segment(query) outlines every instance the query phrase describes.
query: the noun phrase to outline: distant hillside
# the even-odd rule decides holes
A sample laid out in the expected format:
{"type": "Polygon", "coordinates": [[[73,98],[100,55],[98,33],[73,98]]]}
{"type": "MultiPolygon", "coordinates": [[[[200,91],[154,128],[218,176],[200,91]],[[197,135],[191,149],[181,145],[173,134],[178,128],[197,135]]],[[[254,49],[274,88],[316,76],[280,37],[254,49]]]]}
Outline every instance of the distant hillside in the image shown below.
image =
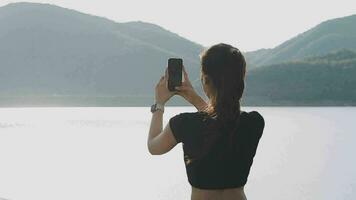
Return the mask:
{"type": "Polygon", "coordinates": [[[255,69],[250,71],[247,77],[246,98],[243,100],[253,105],[340,105],[356,105],[356,52],[350,50],[344,49],[321,56],[307,58],[301,61],[287,62],[267,66],[255,69]]]}
{"type": "MultiPolygon", "coordinates": [[[[154,100],[154,87],[166,68],[168,57],[182,57],[197,93],[204,94],[199,80],[200,66],[198,54],[202,51],[203,46],[183,38],[159,26],[144,22],[135,22],[121,23],[48,4],[26,3],[15,3],[0,8],[0,106],[149,106],[154,100]]],[[[354,50],[356,46],[355,15],[325,22],[273,49],[264,49],[246,54],[248,61],[247,86],[242,105],[356,105],[355,85],[356,69],[356,58],[354,50]],[[332,53],[328,52],[342,48],[343,49],[332,53]],[[257,64],[266,66],[256,68],[257,64]]],[[[180,97],[174,97],[168,105],[189,105],[180,97]]]]}
{"type": "Polygon", "coordinates": [[[356,50],[356,15],[340,18],[339,18],[326,21],[307,31],[291,39],[272,49],[265,49],[252,52],[247,52],[246,56],[249,62],[251,68],[287,61],[301,59],[307,56],[316,56],[344,48],[352,49],[356,50]]]}
{"type": "Polygon", "coordinates": [[[163,28],[153,24],[141,22],[117,23],[107,19],[90,15],[48,4],[26,3],[15,3],[0,8],[0,92],[0,97],[19,96],[66,96],[71,95],[82,96],[112,96],[149,95],[151,102],[155,83],[164,72],[169,57],[182,57],[192,80],[197,79],[199,74],[199,54],[203,47],[163,28]]]}

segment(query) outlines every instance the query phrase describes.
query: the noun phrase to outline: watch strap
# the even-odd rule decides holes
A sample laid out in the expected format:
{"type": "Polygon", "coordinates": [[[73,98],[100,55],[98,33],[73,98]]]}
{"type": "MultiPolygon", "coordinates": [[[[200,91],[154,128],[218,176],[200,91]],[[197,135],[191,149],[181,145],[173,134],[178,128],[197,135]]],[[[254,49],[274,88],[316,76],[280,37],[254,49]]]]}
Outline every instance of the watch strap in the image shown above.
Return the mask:
{"type": "Polygon", "coordinates": [[[164,111],[164,105],[159,103],[156,103],[156,109],[158,109],[164,111]]]}
{"type": "Polygon", "coordinates": [[[152,105],[151,108],[151,112],[153,113],[158,110],[162,110],[160,111],[164,112],[164,105],[159,103],[156,103],[152,105]]]}

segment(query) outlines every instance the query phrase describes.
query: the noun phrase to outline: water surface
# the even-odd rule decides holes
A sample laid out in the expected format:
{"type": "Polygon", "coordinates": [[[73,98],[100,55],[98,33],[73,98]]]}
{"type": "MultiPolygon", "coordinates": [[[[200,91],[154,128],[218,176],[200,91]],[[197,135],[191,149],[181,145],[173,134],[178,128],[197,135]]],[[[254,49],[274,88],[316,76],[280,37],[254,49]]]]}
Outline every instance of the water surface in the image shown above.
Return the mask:
{"type": "MultiPolygon", "coordinates": [[[[147,150],[146,144],[151,115],[148,107],[123,107],[119,108],[0,108],[0,198],[15,200],[77,200],[82,199],[91,200],[104,199],[109,200],[126,199],[165,200],[169,199],[176,200],[189,199],[191,190],[186,178],[181,143],[167,154],[160,156],[151,156],[147,150]]],[[[245,111],[257,110],[264,116],[266,124],[245,189],[248,199],[301,200],[309,199],[314,200],[356,199],[356,163],[354,159],[356,150],[356,107],[243,107],[245,111]]],[[[164,126],[168,122],[169,118],[178,113],[195,111],[194,107],[167,107],[164,116],[164,126]]]]}

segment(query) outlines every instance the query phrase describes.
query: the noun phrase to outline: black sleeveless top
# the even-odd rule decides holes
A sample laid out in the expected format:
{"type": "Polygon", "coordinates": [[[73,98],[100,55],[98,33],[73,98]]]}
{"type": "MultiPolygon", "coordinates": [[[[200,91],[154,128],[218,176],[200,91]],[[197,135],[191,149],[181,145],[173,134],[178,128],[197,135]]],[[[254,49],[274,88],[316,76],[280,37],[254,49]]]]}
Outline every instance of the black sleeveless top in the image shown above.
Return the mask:
{"type": "Polygon", "coordinates": [[[216,123],[213,118],[205,121],[207,114],[203,112],[186,112],[175,115],[169,120],[169,124],[176,141],[183,143],[184,161],[189,183],[196,188],[203,189],[219,189],[234,188],[244,186],[246,183],[256,150],[264,129],[264,118],[256,111],[247,112],[242,111],[236,132],[237,136],[234,140],[234,144],[238,150],[234,151],[223,151],[227,148],[226,140],[218,140],[209,153],[199,159],[191,159],[193,150],[201,147],[202,138],[207,129],[209,123],[216,123]]]}

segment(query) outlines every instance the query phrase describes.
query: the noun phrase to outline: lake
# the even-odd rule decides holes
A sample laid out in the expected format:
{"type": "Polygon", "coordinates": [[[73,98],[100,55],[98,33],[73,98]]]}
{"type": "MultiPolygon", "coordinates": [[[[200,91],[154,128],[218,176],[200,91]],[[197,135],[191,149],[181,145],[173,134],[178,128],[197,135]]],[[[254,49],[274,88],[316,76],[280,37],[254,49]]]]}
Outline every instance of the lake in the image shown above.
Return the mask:
{"type": "MultiPolygon", "coordinates": [[[[108,200],[127,199],[164,200],[170,199],[175,200],[190,199],[191,189],[186,177],[181,143],[167,154],[160,156],[153,156],[148,153],[146,142],[151,116],[149,107],[106,107],[104,108],[0,108],[0,199],[23,200],[92,200],[103,199],[108,200]]],[[[355,159],[356,147],[356,107],[243,107],[242,110],[248,111],[257,110],[264,116],[266,125],[250,173],[245,189],[248,199],[299,200],[334,200],[338,199],[349,200],[356,199],[356,163],[355,159]]],[[[195,111],[194,107],[166,107],[164,118],[164,127],[171,116],[178,113],[195,111]]]]}

